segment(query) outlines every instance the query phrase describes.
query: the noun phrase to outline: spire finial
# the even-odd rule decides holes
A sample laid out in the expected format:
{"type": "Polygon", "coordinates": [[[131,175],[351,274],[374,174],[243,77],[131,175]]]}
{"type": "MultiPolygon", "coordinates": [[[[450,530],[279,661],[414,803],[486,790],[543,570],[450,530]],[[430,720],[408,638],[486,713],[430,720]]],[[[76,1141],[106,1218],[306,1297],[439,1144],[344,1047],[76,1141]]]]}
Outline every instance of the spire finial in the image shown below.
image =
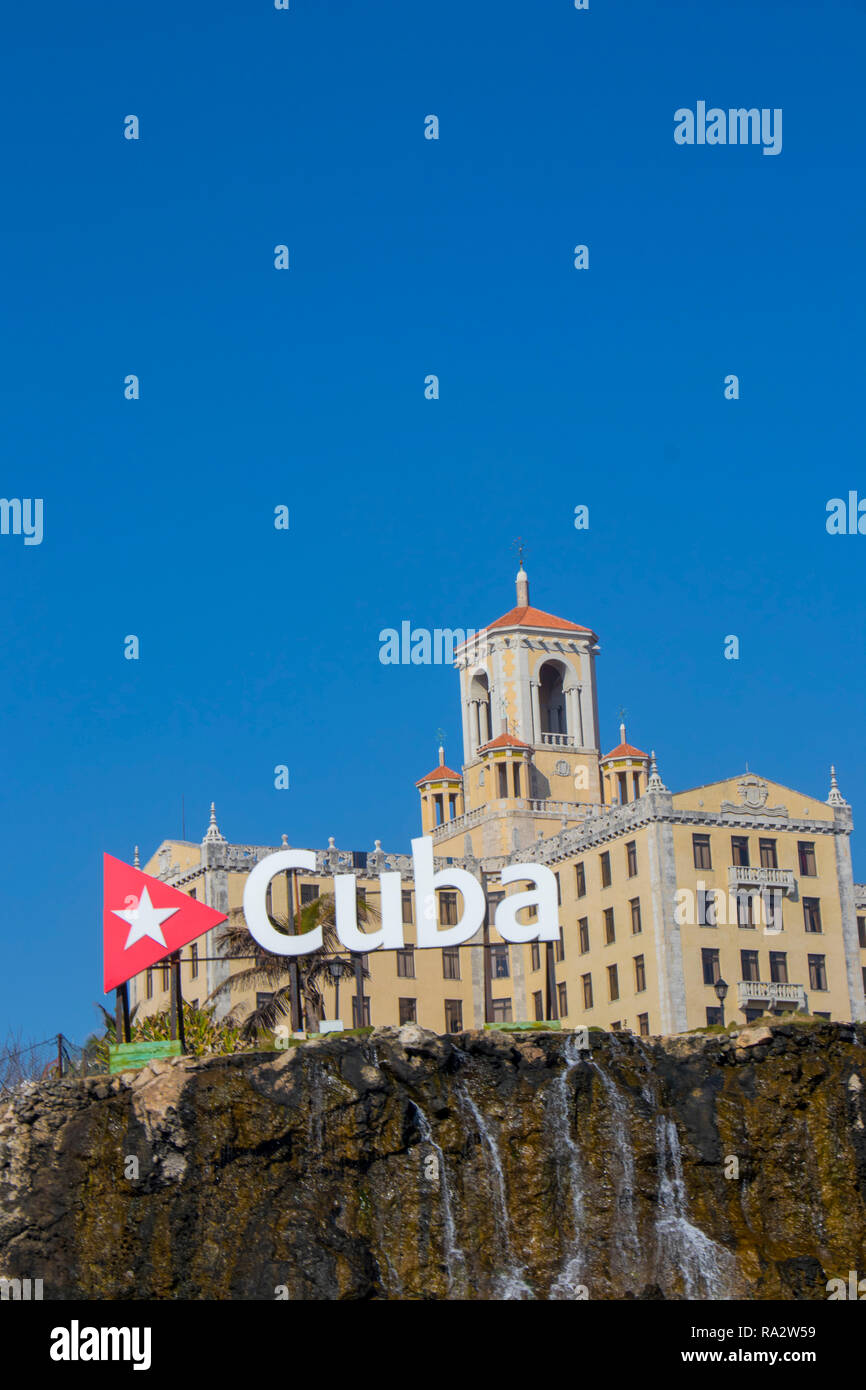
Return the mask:
{"type": "Polygon", "coordinates": [[[438,748],[439,760],[438,766],[444,766],[444,745],[446,738],[445,732],[442,728],[438,728],[436,732],[436,736],[439,744],[438,748]]]}
{"type": "Polygon", "coordinates": [[[647,785],[647,792],[667,792],[668,790],[662,780],[658,771],[655,750],[651,750],[650,759],[650,774],[647,785]]]}
{"type": "Polygon", "coordinates": [[[519,569],[516,580],[517,607],[529,607],[529,590],[528,577],[524,568],[524,557],[525,545],[522,537],[517,537],[512,548],[517,551],[519,560],[519,569]]]}
{"type": "Polygon", "coordinates": [[[844,807],[848,804],[842,796],[839,790],[837,781],[835,765],[831,765],[831,788],[827,800],[829,805],[844,807]]]}
{"type": "Polygon", "coordinates": [[[620,742],[625,745],[626,739],[626,726],[625,722],[627,714],[627,710],[623,707],[620,707],[619,713],[620,717],[620,742]]]}
{"type": "Polygon", "coordinates": [[[211,842],[216,841],[225,843],[224,837],[221,833],[217,823],[215,808],[215,803],[211,802],[209,825],[204,838],[205,842],[211,842]]]}
{"type": "Polygon", "coordinates": [[[139,846],[135,844],[134,851],[134,855],[133,864],[135,868],[140,868],[139,846]]]}

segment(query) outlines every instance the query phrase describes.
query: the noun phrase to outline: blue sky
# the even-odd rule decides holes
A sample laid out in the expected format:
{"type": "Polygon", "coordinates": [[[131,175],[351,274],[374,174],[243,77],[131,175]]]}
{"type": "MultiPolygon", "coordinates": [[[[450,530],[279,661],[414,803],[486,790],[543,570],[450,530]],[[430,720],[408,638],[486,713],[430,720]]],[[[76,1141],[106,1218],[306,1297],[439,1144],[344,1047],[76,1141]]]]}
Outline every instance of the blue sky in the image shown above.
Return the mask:
{"type": "MultiPolygon", "coordinates": [[[[6,966],[0,980],[0,1023],[38,1037],[89,1032],[101,986],[101,852],[130,859],[180,832],[183,794],[189,838],[201,838],[212,798],[230,840],[320,846],[405,848],[419,824],[414,781],[433,765],[439,726],[452,764],[461,758],[456,674],[448,668],[382,667],[377,634],[388,626],[480,627],[513,606],[514,536],[524,535],[534,603],[596,629],[603,743],[614,744],[622,705],[633,742],[654,748],[672,789],[752,770],[823,797],[832,760],[857,819],[865,808],[863,538],[826,534],[826,501],[866,485],[862,460],[864,157],[860,93],[866,14],[858,3],[644,4],[441,0],[436,6],[301,0],[279,13],[265,2],[71,6],[53,1],[8,13],[0,65],[4,148],[3,496],[44,498],[44,543],[1,535],[6,966]],[[674,110],[707,105],[783,108],[783,151],[674,145],[674,110]],[[590,246],[590,271],[573,269],[574,244],[590,246]],[[141,400],[123,400],[126,374],[140,376],[141,400]],[[273,508],[290,506],[290,531],[273,530],[273,508]],[[273,269],[276,244],[290,246],[291,270],[273,269]],[[289,765],[291,790],[274,790],[273,768],[289,765]],[[740,636],[740,661],[722,658],[728,633],[740,636]],[[122,138],[127,114],[139,115],[141,140],[122,138]],[[426,374],[440,376],[440,400],[423,399],[426,374]],[[740,376],[740,400],[723,399],[726,374],[740,376]],[[573,529],[576,504],[590,506],[590,530],[573,529]],[[440,117],[439,142],[422,138],[429,113],[440,117]],[[141,641],[139,662],[122,657],[128,633],[141,641]]],[[[866,839],[854,833],[855,873],[866,878],[866,839]]]]}

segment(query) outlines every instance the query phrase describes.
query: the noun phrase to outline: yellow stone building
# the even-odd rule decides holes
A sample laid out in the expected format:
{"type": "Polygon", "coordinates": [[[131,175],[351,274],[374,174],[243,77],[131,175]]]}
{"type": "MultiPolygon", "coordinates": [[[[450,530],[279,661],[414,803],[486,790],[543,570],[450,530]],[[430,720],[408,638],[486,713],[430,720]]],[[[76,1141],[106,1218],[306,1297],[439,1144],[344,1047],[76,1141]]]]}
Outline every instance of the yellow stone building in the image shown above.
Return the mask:
{"type": "MultiPolygon", "coordinates": [[[[623,725],[618,746],[601,754],[595,662],[600,649],[594,631],[530,606],[528,577],[520,568],[515,606],[454,654],[460,687],[463,740],[462,772],[446,767],[442,748],[437,766],[418,781],[422,833],[433,838],[436,868],[461,867],[483,880],[492,916],[503,889],[499,875],[508,864],[538,862],[556,872],[561,941],[507,945],[490,925],[461,947],[417,950],[411,855],[385,853],[377,840],[371,853],[317,849],[315,873],[298,872],[294,899],[301,904],[332,890],[331,875],[352,873],[371,907],[379,902],[379,873],[397,870],[402,874],[405,950],[368,952],[362,1009],[351,980],[341,981],[340,1010],[346,1026],[410,1022],[443,1032],[500,1022],[560,1018],[566,1026],[592,1025],[644,1034],[674,1033],[718,1022],[795,1009],[838,1020],[866,1019],[866,886],[853,883],[850,849],[852,818],[833,771],[826,801],[750,773],[672,793],[659,776],[655,758],[628,743],[623,725]]],[[[143,868],[224,913],[241,906],[247,873],[256,862],[283,847],[230,844],[220,832],[214,810],[202,844],[167,839],[143,868]]],[[[219,927],[182,952],[183,997],[199,1003],[243,965],[218,958],[219,927]]],[[[168,1007],[168,971],[158,968],[133,980],[130,993],[141,1015],[168,1007]]],[[[250,1012],[256,994],[233,986],[219,997],[218,1011],[250,1012]]],[[[439,924],[455,924],[462,910],[459,892],[437,891],[439,924]]],[[[283,874],[272,885],[272,910],[286,915],[290,888],[283,874]]],[[[334,1021],[338,990],[325,987],[325,1016],[334,1021]]]]}

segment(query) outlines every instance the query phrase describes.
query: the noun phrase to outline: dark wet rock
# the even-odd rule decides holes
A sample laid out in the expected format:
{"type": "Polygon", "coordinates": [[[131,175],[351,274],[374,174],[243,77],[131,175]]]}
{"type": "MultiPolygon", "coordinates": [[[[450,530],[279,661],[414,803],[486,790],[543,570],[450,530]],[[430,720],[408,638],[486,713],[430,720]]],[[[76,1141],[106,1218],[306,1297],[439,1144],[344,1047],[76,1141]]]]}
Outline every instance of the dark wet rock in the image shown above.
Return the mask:
{"type": "Polygon", "coordinates": [[[591,1031],[584,1052],[573,1034],[483,1031],[441,1038],[414,1025],[312,1041],[284,1052],[160,1061],[121,1077],[49,1082],[20,1091],[0,1111],[0,1270],[6,1277],[43,1278],[45,1299],[296,1299],[571,1298],[646,1300],[737,1297],[792,1300],[825,1298],[827,1280],[866,1270],[866,1027],[781,1025],[653,1040],[591,1031]]]}

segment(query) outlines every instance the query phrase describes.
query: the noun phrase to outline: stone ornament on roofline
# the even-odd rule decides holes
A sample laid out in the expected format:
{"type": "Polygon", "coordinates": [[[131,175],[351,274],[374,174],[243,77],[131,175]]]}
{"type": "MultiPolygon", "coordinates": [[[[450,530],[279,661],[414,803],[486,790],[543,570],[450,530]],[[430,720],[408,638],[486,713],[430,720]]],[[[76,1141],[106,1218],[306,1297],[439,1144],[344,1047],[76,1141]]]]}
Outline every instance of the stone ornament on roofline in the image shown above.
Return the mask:
{"type": "Polygon", "coordinates": [[[720,812],[749,812],[772,816],[788,816],[787,806],[766,807],[769,791],[768,784],[753,774],[749,774],[741,779],[737,786],[740,802],[721,801],[720,812]]]}

